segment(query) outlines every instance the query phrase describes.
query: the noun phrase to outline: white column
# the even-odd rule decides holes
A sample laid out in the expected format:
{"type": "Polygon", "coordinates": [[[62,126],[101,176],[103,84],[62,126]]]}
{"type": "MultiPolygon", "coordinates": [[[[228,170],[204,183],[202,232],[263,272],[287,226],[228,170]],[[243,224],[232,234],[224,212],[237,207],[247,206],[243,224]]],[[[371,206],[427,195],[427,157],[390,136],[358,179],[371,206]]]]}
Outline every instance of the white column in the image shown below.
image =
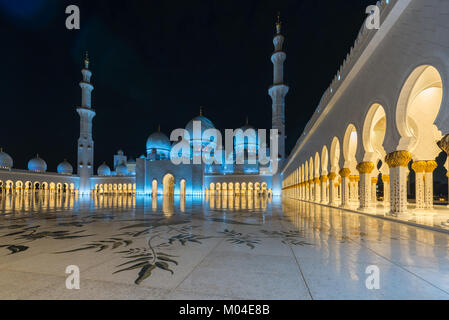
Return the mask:
{"type": "Polygon", "coordinates": [[[426,164],[426,161],[414,161],[412,164],[412,168],[415,172],[415,191],[416,205],[416,209],[422,209],[425,207],[424,192],[424,180],[426,164]]]}
{"type": "Polygon", "coordinates": [[[374,209],[376,209],[377,205],[377,187],[378,177],[371,177],[371,198],[372,204],[374,209]]]}
{"type": "Polygon", "coordinates": [[[408,164],[411,159],[411,154],[407,151],[395,151],[395,152],[388,154],[386,158],[386,161],[390,168],[390,177],[391,181],[390,185],[391,189],[390,191],[391,199],[391,213],[394,214],[399,215],[403,214],[407,212],[407,186],[408,164]]]}
{"type": "Polygon", "coordinates": [[[320,203],[321,201],[321,189],[320,180],[317,176],[314,181],[315,185],[315,199],[314,199],[316,203],[320,203]]]}
{"type": "Polygon", "coordinates": [[[350,185],[349,177],[350,173],[350,169],[346,168],[343,168],[339,173],[342,179],[341,188],[341,207],[346,208],[350,207],[350,196],[349,191],[350,193],[350,188],[349,183],[350,185]]]}
{"type": "Polygon", "coordinates": [[[433,173],[436,168],[437,168],[437,164],[436,161],[431,160],[433,161],[426,161],[425,177],[424,186],[424,200],[425,204],[424,205],[426,209],[433,209],[433,173]]]}
{"type": "Polygon", "coordinates": [[[374,163],[370,162],[363,162],[357,165],[357,169],[360,174],[360,205],[359,209],[363,210],[367,210],[372,209],[371,192],[371,174],[374,168],[374,163]]]}
{"type": "Polygon", "coordinates": [[[336,186],[337,182],[336,178],[337,176],[338,175],[334,172],[332,172],[328,175],[329,183],[329,204],[333,206],[335,206],[337,205],[338,193],[338,187],[336,186]]]}

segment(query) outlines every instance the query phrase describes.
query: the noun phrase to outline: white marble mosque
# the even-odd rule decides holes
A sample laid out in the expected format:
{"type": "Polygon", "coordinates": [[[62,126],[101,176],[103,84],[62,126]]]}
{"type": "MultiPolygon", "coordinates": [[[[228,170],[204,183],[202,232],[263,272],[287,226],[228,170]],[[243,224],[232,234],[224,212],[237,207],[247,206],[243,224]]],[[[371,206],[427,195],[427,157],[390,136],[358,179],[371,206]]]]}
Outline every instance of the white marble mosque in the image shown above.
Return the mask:
{"type": "MultiPolygon", "coordinates": [[[[148,137],[146,145],[146,154],[135,160],[129,159],[120,149],[114,157],[114,165],[112,170],[105,162],[97,168],[97,175],[94,174],[94,144],[92,130],[93,120],[97,113],[91,105],[92,92],[94,87],[91,82],[92,72],[89,68],[89,58],[86,52],[80,85],[82,93],[81,106],[76,108],[80,118],[80,136],[78,142],[78,160],[75,173],[71,164],[64,160],[58,167],[56,173],[47,172],[46,162],[38,155],[28,162],[28,170],[14,169],[12,157],[2,150],[0,154],[0,187],[3,192],[17,192],[39,190],[54,192],[72,192],[81,194],[104,193],[132,193],[152,195],[200,195],[212,192],[225,192],[231,194],[240,194],[257,193],[269,195],[280,195],[280,177],[277,171],[273,170],[271,162],[265,165],[258,161],[254,164],[248,160],[253,156],[257,157],[260,152],[266,152],[269,158],[270,148],[260,149],[260,140],[257,133],[257,129],[249,125],[248,121],[240,128],[235,130],[232,154],[225,156],[224,151],[221,164],[193,164],[174,164],[171,153],[172,148],[178,141],[171,142],[167,135],[159,130],[148,137]],[[240,157],[246,159],[241,165],[235,160],[240,157]]],[[[272,98],[272,128],[278,130],[278,154],[275,159],[282,162],[285,157],[285,97],[289,89],[283,82],[283,65],[287,55],[283,51],[284,38],[281,33],[281,23],[278,19],[274,41],[274,52],[271,59],[274,66],[274,77],[273,84],[269,89],[269,94],[272,98]]],[[[204,138],[203,134],[206,130],[215,128],[211,120],[204,116],[200,107],[200,114],[187,123],[185,129],[189,134],[188,140],[190,151],[189,156],[192,160],[196,156],[202,157],[208,145],[215,145],[214,140],[204,138]],[[201,123],[200,139],[194,133],[194,122],[201,123]]],[[[184,157],[182,152],[179,157],[184,157]]]]}
{"type": "MultiPolygon", "coordinates": [[[[11,156],[2,150],[0,159],[0,299],[187,299],[192,300],[273,299],[449,299],[449,208],[434,196],[436,158],[442,152],[449,152],[449,61],[448,30],[449,0],[383,0],[376,3],[380,10],[381,29],[370,30],[363,26],[357,39],[324,95],[290,155],[285,154],[285,97],[289,89],[283,82],[283,65],[286,58],[280,20],[276,25],[273,56],[274,79],[269,91],[272,101],[272,126],[279,134],[278,149],[279,171],[273,170],[272,164],[175,165],[172,161],[173,142],[160,130],[148,137],[145,156],[131,161],[121,149],[113,158],[113,167],[103,164],[94,172],[94,143],[92,133],[92,119],[96,114],[91,104],[92,83],[88,57],[82,71],[82,104],[76,109],[81,119],[77,169],[66,161],[61,162],[56,173],[50,173],[44,160],[38,154],[28,162],[28,170],[16,169],[11,156]],[[80,269],[81,290],[67,290],[66,266],[76,266],[80,269]],[[408,197],[413,177],[416,198],[408,197]]],[[[240,153],[245,156],[262,150],[256,135],[243,138],[236,136],[233,157],[240,153]]],[[[188,146],[196,156],[216,141],[191,138],[188,146]]],[[[201,122],[203,131],[215,127],[200,111],[185,127],[191,133],[195,121],[201,122]]],[[[242,129],[252,129],[247,120],[242,129]]]]}

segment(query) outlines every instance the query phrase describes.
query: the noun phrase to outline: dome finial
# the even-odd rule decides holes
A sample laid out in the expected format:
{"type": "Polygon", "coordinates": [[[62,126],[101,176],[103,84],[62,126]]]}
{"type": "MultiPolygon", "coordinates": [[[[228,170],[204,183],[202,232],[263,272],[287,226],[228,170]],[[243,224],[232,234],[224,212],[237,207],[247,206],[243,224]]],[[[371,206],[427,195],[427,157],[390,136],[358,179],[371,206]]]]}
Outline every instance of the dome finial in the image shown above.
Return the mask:
{"type": "Polygon", "coordinates": [[[158,128],[158,132],[161,132],[161,127],[159,123],[158,128]]]}
{"type": "Polygon", "coordinates": [[[246,116],[246,125],[248,126],[249,123],[248,116],[246,116]]]}
{"type": "Polygon", "coordinates": [[[281,29],[282,25],[280,17],[280,13],[279,11],[277,17],[276,28],[277,34],[280,34],[281,33],[281,29]]]}
{"type": "Polygon", "coordinates": [[[203,108],[204,107],[200,106],[200,116],[203,116],[203,108]]]}
{"type": "Polygon", "coordinates": [[[85,68],[88,68],[89,66],[89,58],[88,51],[85,52],[85,57],[84,61],[85,65],[85,68]]]}

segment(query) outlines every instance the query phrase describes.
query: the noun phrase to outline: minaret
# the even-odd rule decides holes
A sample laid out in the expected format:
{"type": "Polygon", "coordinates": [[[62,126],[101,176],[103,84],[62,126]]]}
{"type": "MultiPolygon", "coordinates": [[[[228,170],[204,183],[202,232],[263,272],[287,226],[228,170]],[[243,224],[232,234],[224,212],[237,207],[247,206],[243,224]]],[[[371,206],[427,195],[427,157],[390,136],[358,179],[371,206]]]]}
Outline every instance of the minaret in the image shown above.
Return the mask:
{"type": "Polygon", "coordinates": [[[89,69],[89,60],[87,51],[84,62],[85,66],[82,70],[83,80],[79,83],[82,91],[82,101],[81,106],[76,109],[80,117],[80,136],[78,142],[78,174],[80,178],[79,192],[82,194],[91,193],[90,177],[93,175],[93,166],[94,144],[92,136],[92,121],[96,114],[91,105],[91,93],[94,88],[90,81],[92,73],[89,69]]]}
{"type": "Polygon", "coordinates": [[[280,17],[278,14],[278,19],[276,25],[276,34],[273,41],[275,50],[271,57],[271,60],[274,66],[274,77],[273,84],[268,91],[272,99],[272,129],[277,129],[279,134],[278,144],[278,148],[281,161],[285,159],[285,138],[286,140],[285,131],[285,98],[290,88],[284,84],[283,73],[284,62],[286,58],[286,53],[281,50],[283,50],[284,38],[281,33],[281,26],[280,17]]]}

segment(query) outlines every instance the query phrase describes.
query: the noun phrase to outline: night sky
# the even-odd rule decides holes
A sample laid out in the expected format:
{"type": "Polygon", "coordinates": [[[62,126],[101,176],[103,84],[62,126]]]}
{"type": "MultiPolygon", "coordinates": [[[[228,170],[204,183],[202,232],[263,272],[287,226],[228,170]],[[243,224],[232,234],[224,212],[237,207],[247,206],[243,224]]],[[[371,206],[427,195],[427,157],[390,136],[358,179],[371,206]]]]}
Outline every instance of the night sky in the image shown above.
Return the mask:
{"type": "Polygon", "coordinates": [[[270,59],[273,49],[272,41],[277,11],[281,12],[286,43],[287,60],[285,66],[285,78],[290,90],[286,100],[287,153],[291,150],[354,41],[366,16],[365,8],[376,1],[344,0],[313,1],[309,0],[241,1],[134,1],[88,0],[84,1],[40,0],[0,0],[0,26],[2,73],[0,80],[2,129],[0,146],[15,159],[14,168],[25,169],[28,160],[38,154],[48,162],[49,171],[55,171],[58,163],[66,157],[75,167],[76,161],[76,146],[79,135],[79,117],[75,110],[82,98],[79,85],[84,51],[89,51],[93,76],[93,106],[98,114],[94,120],[95,168],[105,160],[112,166],[112,156],[119,149],[123,149],[128,156],[135,157],[145,153],[146,138],[159,127],[168,135],[173,129],[184,127],[188,121],[199,114],[199,107],[204,105],[204,114],[220,129],[241,127],[248,115],[250,124],[258,128],[271,128],[271,101],[267,91],[272,82],[272,65],[270,59]],[[67,30],[65,8],[71,4],[79,5],[81,12],[81,30],[67,30]]]}

